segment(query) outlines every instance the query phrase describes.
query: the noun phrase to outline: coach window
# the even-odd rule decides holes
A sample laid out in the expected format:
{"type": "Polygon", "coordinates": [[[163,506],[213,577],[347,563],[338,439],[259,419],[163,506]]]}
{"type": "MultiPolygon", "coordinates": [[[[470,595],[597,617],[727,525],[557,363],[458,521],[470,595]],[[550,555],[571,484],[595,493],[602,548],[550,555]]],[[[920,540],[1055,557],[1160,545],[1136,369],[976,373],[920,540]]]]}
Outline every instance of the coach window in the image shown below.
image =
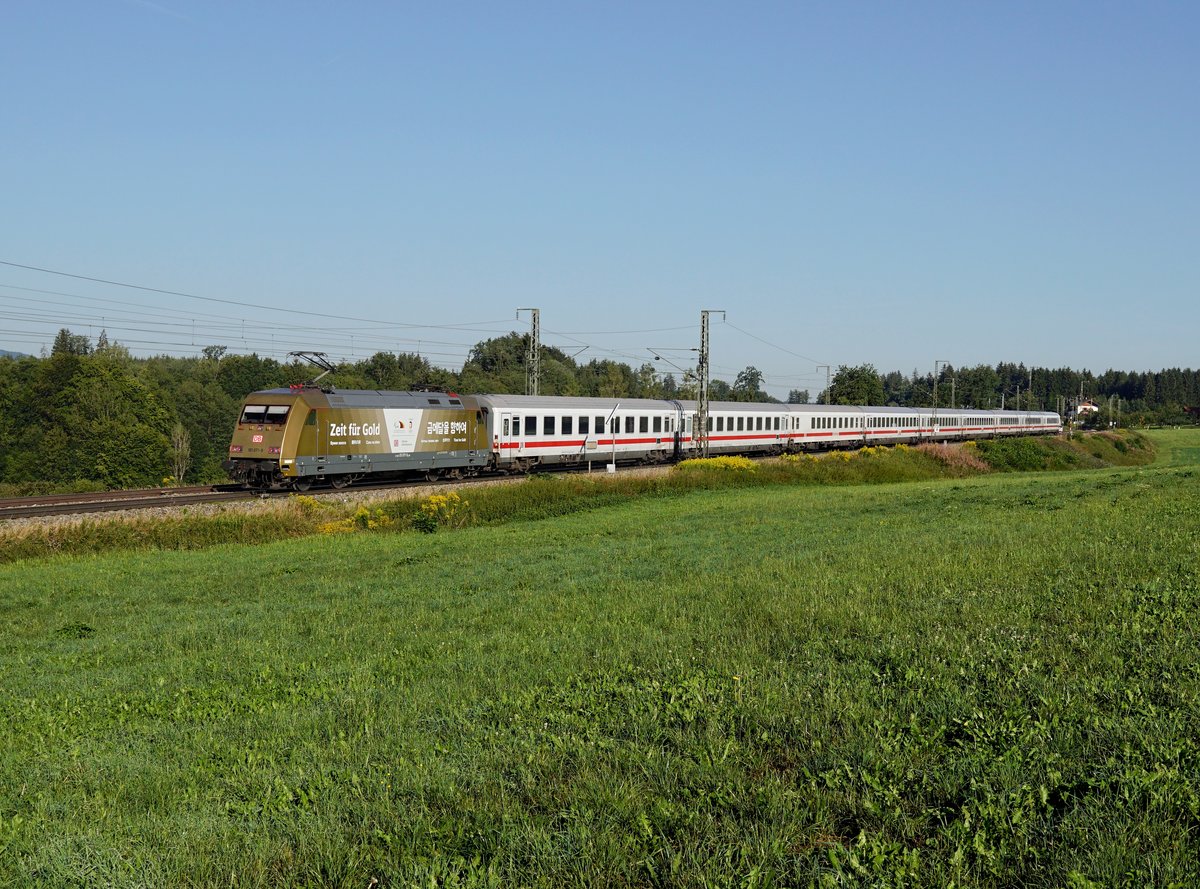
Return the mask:
{"type": "Polygon", "coordinates": [[[555,418],[551,416],[545,416],[543,419],[543,434],[547,436],[553,436],[555,433],[555,418]]]}
{"type": "Polygon", "coordinates": [[[510,436],[510,420],[506,417],[503,422],[503,434],[506,439],[510,436]]]}
{"type": "Polygon", "coordinates": [[[586,436],[589,432],[589,416],[579,416],[579,433],[586,436]]]}
{"type": "Polygon", "coordinates": [[[562,435],[569,435],[573,433],[573,416],[562,417],[561,429],[562,435]]]}
{"type": "Polygon", "coordinates": [[[641,416],[639,419],[639,433],[645,434],[649,432],[649,416],[641,416]]]}
{"type": "Polygon", "coordinates": [[[653,419],[653,432],[658,433],[662,432],[662,416],[655,416],[653,419]]]}
{"type": "Polygon", "coordinates": [[[736,422],[736,431],[744,431],[744,418],[738,415],[736,422]]]}
{"type": "Polygon", "coordinates": [[[724,431],[725,426],[724,422],[724,418],[725,417],[721,416],[717,418],[717,431],[724,431]]]}
{"type": "Polygon", "coordinates": [[[631,434],[634,432],[635,416],[625,416],[624,430],[626,434],[631,434]]]}
{"type": "Polygon", "coordinates": [[[524,432],[526,437],[536,437],[537,433],[537,418],[534,416],[527,416],[525,419],[525,425],[524,432]]]}

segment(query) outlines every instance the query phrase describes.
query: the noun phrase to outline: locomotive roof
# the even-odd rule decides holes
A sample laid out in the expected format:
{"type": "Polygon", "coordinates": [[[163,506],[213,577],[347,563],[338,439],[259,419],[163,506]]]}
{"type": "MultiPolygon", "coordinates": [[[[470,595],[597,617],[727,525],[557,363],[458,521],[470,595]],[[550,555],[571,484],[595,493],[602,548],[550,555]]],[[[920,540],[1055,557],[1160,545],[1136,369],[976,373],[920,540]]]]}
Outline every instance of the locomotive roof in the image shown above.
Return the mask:
{"type": "Polygon", "coordinates": [[[368,408],[431,408],[435,407],[458,408],[464,403],[460,396],[443,392],[428,392],[338,389],[327,392],[318,388],[307,387],[298,389],[284,388],[265,390],[251,394],[247,401],[259,395],[282,396],[304,396],[307,403],[335,407],[368,408]]]}

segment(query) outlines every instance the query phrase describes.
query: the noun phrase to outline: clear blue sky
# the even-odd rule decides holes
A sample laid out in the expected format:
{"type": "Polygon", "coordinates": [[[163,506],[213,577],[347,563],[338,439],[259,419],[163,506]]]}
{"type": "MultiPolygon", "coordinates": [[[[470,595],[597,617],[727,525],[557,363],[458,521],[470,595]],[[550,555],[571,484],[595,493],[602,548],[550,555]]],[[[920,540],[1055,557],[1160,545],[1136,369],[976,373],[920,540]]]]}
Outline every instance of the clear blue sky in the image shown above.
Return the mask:
{"type": "Polygon", "coordinates": [[[1196,365],[1200,315],[1200,6],[1194,3],[450,3],[218,2],[202,0],[8,0],[0,29],[1,261],[254,305],[207,302],[0,266],[0,347],[35,353],[62,324],[94,336],[102,326],[137,353],[193,353],[210,342],[267,355],[314,348],[348,359],[385,349],[416,351],[457,369],[472,342],[515,328],[517,307],[540,307],[544,342],[587,358],[649,361],[648,346],[690,365],[702,307],[729,312],[712,330],[714,375],[730,380],[749,363],[764,371],[771,394],[823,385],[815,365],[870,362],[882,371],[1010,360],[1041,366],[1141,369],[1196,365]]]}

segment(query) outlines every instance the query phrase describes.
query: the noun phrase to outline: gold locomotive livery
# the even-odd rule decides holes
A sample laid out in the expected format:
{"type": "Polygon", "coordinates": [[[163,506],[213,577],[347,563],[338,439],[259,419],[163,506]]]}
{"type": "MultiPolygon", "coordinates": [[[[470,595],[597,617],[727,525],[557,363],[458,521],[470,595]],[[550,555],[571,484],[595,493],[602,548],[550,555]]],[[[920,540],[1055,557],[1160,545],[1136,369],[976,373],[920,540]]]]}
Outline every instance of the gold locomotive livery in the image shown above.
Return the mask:
{"type": "Polygon", "coordinates": [[[325,390],[312,386],[254,392],[244,403],[224,467],[233,479],[252,487],[305,489],[315,482],[329,482],[340,488],[367,474],[425,473],[429,478],[472,474],[487,464],[489,455],[486,425],[475,401],[451,393],[387,392],[368,390],[325,390]]]}

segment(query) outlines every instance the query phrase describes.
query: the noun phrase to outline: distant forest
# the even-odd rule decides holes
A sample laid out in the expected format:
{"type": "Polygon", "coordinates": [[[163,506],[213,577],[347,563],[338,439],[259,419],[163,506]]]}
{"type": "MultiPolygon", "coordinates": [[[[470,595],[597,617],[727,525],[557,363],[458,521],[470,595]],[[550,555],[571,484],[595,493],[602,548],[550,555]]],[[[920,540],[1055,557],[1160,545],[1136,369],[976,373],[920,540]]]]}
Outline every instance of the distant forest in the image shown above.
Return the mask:
{"type": "MultiPolygon", "coordinates": [[[[63,328],[47,357],[0,357],[0,482],[8,489],[84,487],[108,488],[152,486],[171,481],[205,482],[222,480],[222,462],[242,398],[252,391],[303,382],[315,376],[316,370],[304,362],[231,354],[220,344],[204,348],[202,356],[137,358],[102,334],[96,342],[63,328]]],[[[879,373],[870,365],[837,368],[828,391],[811,394],[811,400],[841,404],[933,405],[983,408],[1066,409],[1083,395],[1102,409],[1088,418],[1091,424],[1132,426],[1197,423],[1200,400],[1200,371],[1174,369],[1152,372],[1030,368],[1020,363],[956,368],[945,366],[938,373],[879,373]]],[[[340,388],[449,390],[465,393],[525,393],[528,335],[513,333],[477,343],[458,373],[435,367],[419,355],[378,353],[365,360],[341,364],[326,381],[340,388]]],[[[650,362],[636,368],[606,359],[580,364],[555,347],[543,347],[540,362],[540,394],[632,398],[695,398],[695,381],[690,374],[664,374],[650,362]]],[[[711,380],[712,400],[775,401],[761,390],[763,374],[749,366],[732,381],[711,380]]],[[[792,391],[788,402],[809,402],[809,391],[792,391]]]]}

